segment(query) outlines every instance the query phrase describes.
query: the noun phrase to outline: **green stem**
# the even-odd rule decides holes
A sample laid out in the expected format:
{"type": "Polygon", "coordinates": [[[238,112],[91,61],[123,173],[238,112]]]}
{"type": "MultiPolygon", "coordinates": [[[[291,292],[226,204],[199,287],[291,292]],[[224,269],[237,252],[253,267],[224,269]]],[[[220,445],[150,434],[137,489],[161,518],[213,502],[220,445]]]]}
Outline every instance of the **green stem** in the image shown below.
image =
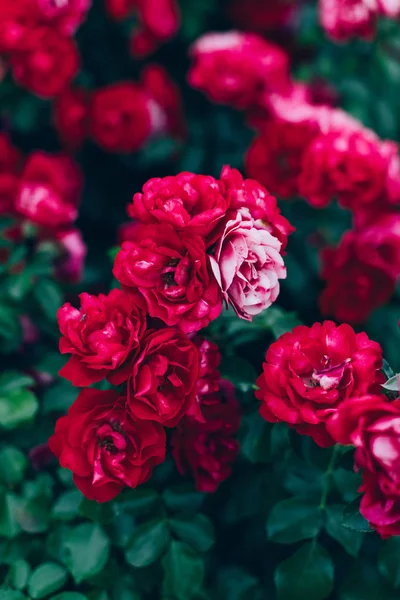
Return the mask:
{"type": "Polygon", "coordinates": [[[324,483],[319,507],[322,511],[326,508],[326,503],[327,499],[330,489],[331,481],[331,477],[333,473],[336,461],[340,453],[341,449],[340,445],[336,444],[333,449],[328,467],[324,475],[324,483]]]}

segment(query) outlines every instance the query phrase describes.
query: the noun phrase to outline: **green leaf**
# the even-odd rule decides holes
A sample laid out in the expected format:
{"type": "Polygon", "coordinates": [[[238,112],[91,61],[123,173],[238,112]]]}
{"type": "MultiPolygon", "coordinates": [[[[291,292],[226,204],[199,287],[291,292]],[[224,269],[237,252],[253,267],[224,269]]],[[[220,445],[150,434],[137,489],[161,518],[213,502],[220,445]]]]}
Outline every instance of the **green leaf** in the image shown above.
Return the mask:
{"type": "Polygon", "coordinates": [[[5,446],[0,449],[0,480],[7,485],[15,485],[19,483],[23,480],[25,471],[28,465],[28,461],[25,455],[19,449],[12,446],[5,446]]]}
{"type": "Polygon", "coordinates": [[[77,583],[94,576],[101,572],[108,561],[110,550],[110,542],[103,530],[99,525],[90,523],[84,523],[73,528],[70,532],[65,543],[66,557],[65,562],[69,570],[77,583]]]}
{"type": "Polygon", "coordinates": [[[35,299],[48,319],[55,322],[57,312],[63,302],[63,298],[61,290],[58,284],[49,279],[39,279],[33,291],[35,299]]]}
{"type": "Polygon", "coordinates": [[[373,532],[373,529],[369,525],[368,521],[361,515],[360,510],[360,497],[358,497],[346,506],[343,512],[342,518],[342,522],[343,526],[354,531],[365,533],[373,532]]]}
{"type": "Polygon", "coordinates": [[[10,583],[15,589],[22,590],[26,587],[30,573],[31,569],[29,564],[23,559],[19,559],[14,562],[11,566],[8,576],[10,583]]]}
{"type": "Polygon", "coordinates": [[[245,392],[254,389],[257,374],[254,368],[250,362],[238,356],[230,356],[228,357],[223,357],[220,368],[222,377],[229,380],[234,385],[243,392],[245,392]]]}
{"type": "MultiPolygon", "coordinates": [[[[55,413],[66,413],[74,401],[76,400],[78,392],[76,387],[72,386],[71,382],[63,381],[58,381],[55,385],[51,385],[44,393],[41,400],[41,406],[44,415],[55,413]]],[[[62,363],[66,363],[64,359],[62,363]]]]}
{"type": "Polygon", "coordinates": [[[78,513],[78,510],[82,500],[82,494],[77,490],[70,490],[61,494],[54,505],[52,509],[52,518],[60,520],[71,520],[77,517],[78,513]]]}
{"type": "Polygon", "coordinates": [[[254,320],[261,322],[263,327],[270,329],[275,338],[277,339],[285,333],[293,330],[296,326],[301,325],[301,322],[295,313],[288,312],[276,306],[272,306],[254,320]]]}
{"type": "Polygon", "coordinates": [[[114,503],[110,502],[106,503],[100,503],[83,498],[80,494],[79,514],[93,521],[97,522],[101,524],[107,524],[111,522],[115,517],[115,507],[114,503]]]}
{"type": "Polygon", "coordinates": [[[202,514],[195,515],[179,516],[169,519],[169,523],[172,531],[175,536],[182,541],[187,543],[195,549],[201,552],[206,552],[211,548],[215,541],[214,528],[210,520],[202,514]]]}
{"type": "Polygon", "coordinates": [[[45,496],[39,492],[38,496],[27,498],[20,503],[17,514],[17,518],[22,530],[28,533],[40,533],[44,532],[48,529],[50,517],[50,508],[51,498],[45,496]]]}
{"type": "Polygon", "coordinates": [[[271,425],[264,420],[257,410],[245,415],[242,419],[240,437],[239,439],[241,452],[251,463],[266,463],[270,458],[270,451],[271,425]]]}
{"type": "Polygon", "coordinates": [[[277,596],[278,600],[322,600],[327,598],[332,590],[334,577],[334,567],[331,558],[324,548],[313,542],[310,542],[305,544],[286,560],[279,564],[275,571],[274,579],[277,590],[277,596]]]}
{"type": "Polygon", "coordinates": [[[170,541],[170,533],[166,522],[162,520],[154,519],[142,524],[136,527],[126,548],[125,556],[128,563],[135,567],[145,567],[154,563],[165,551],[170,541]]]}
{"type": "Polygon", "coordinates": [[[38,401],[33,393],[24,389],[14,389],[6,395],[0,395],[0,424],[3,429],[11,430],[23,424],[33,420],[38,410],[38,401]]]}
{"type": "Polygon", "coordinates": [[[56,591],[65,585],[68,576],[65,568],[55,563],[48,562],[41,565],[34,570],[29,580],[28,587],[29,595],[34,599],[40,599],[56,591]]]}
{"type": "Polygon", "coordinates": [[[182,542],[172,541],[168,550],[162,560],[162,565],[164,570],[163,591],[164,597],[169,597],[178,600],[191,600],[200,589],[202,585],[204,577],[204,565],[202,559],[188,546],[182,542]]]}
{"type": "Polygon", "coordinates": [[[21,504],[21,499],[14,494],[8,493],[4,494],[0,494],[0,537],[11,538],[15,537],[20,531],[20,526],[17,519],[17,513],[21,504]]]}
{"type": "Polygon", "coordinates": [[[165,489],[162,494],[163,501],[168,509],[174,512],[196,512],[202,506],[205,496],[205,494],[198,492],[194,489],[193,484],[188,484],[184,483],[165,489]]]}
{"type": "Polygon", "coordinates": [[[351,556],[356,557],[361,547],[364,538],[362,533],[344,527],[342,521],[343,509],[343,505],[332,505],[326,508],[326,515],[325,528],[329,536],[336,540],[351,556]]]}
{"type": "Polygon", "coordinates": [[[2,395],[7,393],[13,390],[31,386],[35,384],[35,382],[33,378],[25,374],[18,371],[7,371],[0,375],[0,392],[2,395]]]}
{"type": "Polygon", "coordinates": [[[400,587],[400,565],[399,561],[400,545],[400,537],[393,537],[382,542],[382,545],[378,561],[378,567],[381,574],[395,589],[400,587]]]}
{"type": "Polygon", "coordinates": [[[0,600],[27,600],[26,596],[21,593],[20,591],[0,589],[0,600]]]}
{"type": "Polygon", "coordinates": [[[120,500],[125,510],[135,516],[141,516],[153,512],[156,508],[160,501],[160,497],[156,490],[148,488],[150,489],[135,489],[127,492],[120,496],[120,500]]]}
{"type": "Polygon", "coordinates": [[[218,575],[218,598],[222,598],[222,600],[246,600],[256,598],[257,591],[259,587],[257,579],[243,569],[238,567],[229,567],[231,568],[221,569],[218,575]]]}
{"type": "Polygon", "coordinates": [[[87,600],[86,596],[83,595],[77,592],[63,592],[59,594],[50,598],[50,600],[87,600]]]}
{"type": "Polygon", "coordinates": [[[272,509],[267,522],[267,535],[270,540],[279,543],[294,543],[299,541],[317,536],[321,528],[323,519],[322,512],[318,506],[310,504],[306,499],[296,498],[291,498],[277,503],[272,509]]]}
{"type": "Polygon", "coordinates": [[[16,309],[2,303],[0,303],[0,345],[3,352],[11,352],[15,351],[20,347],[22,339],[22,330],[19,315],[16,309]]]}
{"type": "Polygon", "coordinates": [[[395,374],[383,384],[381,385],[385,390],[398,393],[399,391],[399,379],[400,375],[399,374],[395,374]]]}

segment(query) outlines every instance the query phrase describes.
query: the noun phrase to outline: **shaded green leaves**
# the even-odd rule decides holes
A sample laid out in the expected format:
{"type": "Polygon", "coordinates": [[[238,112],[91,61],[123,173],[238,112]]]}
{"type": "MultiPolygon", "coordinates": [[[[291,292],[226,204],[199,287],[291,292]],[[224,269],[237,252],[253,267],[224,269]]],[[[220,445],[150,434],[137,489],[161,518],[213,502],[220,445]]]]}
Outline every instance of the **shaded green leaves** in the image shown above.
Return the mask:
{"type": "Polygon", "coordinates": [[[50,321],[55,321],[57,312],[63,302],[63,297],[62,292],[58,284],[49,279],[39,279],[33,290],[34,297],[43,312],[50,321]]]}
{"type": "Polygon", "coordinates": [[[15,428],[32,420],[36,414],[38,409],[38,403],[34,394],[25,387],[33,383],[31,378],[14,371],[3,373],[0,380],[0,425],[3,429],[10,430],[15,428]]]}
{"type": "Polygon", "coordinates": [[[194,597],[201,588],[204,577],[204,565],[202,560],[196,552],[185,543],[177,541],[172,541],[167,552],[162,560],[162,564],[164,571],[163,591],[164,595],[178,600],[188,600],[194,597]]]}
{"type": "Polygon", "coordinates": [[[206,552],[211,548],[215,541],[214,528],[210,520],[202,514],[196,514],[198,515],[178,516],[170,519],[169,524],[172,532],[177,538],[186,543],[196,550],[202,552],[206,552]]]}
{"type": "Polygon", "coordinates": [[[325,528],[328,534],[334,539],[352,556],[356,557],[361,547],[364,538],[362,532],[353,530],[345,527],[342,521],[344,507],[341,505],[331,505],[326,510],[325,528]]]}
{"type": "Polygon", "coordinates": [[[69,570],[77,583],[94,576],[102,571],[109,557],[110,547],[110,543],[108,538],[105,533],[99,525],[90,523],[84,523],[72,529],[69,534],[64,544],[66,553],[65,562],[69,570]]]}
{"type": "Polygon", "coordinates": [[[383,542],[380,554],[379,553],[378,567],[381,574],[394,588],[398,588],[400,585],[400,563],[399,559],[400,553],[400,537],[393,537],[383,542]]]}
{"type": "Polygon", "coordinates": [[[334,567],[331,559],[326,550],[314,542],[310,542],[305,544],[290,557],[278,565],[275,571],[274,579],[277,590],[277,594],[278,600],[297,600],[301,599],[314,600],[322,600],[328,597],[333,587],[334,573],[334,567]]]}
{"type": "Polygon", "coordinates": [[[60,589],[66,583],[67,577],[67,571],[62,566],[49,562],[41,565],[34,570],[29,580],[28,587],[29,595],[34,599],[40,599],[60,589]]]}
{"type": "Polygon", "coordinates": [[[357,498],[350,503],[350,504],[346,506],[343,512],[342,519],[342,523],[346,528],[363,533],[367,533],[373,531],[369,525],[368,521],[361,515],[360,510],[360,498],[357,498]]]}
{"type": "Polygon", "coordinates": [[[12,446],[5,446],[0,449],[0,480],[7,485],[15,485],[21,482],[23,479],[25,471],[28,465],[28,461],[24,453],[19,450],[19,449],[12,446]]]}
{"type": "Polygon", "coordinates": [[[170,534],[168,526],[166,522],[162,520],[155,519],[146,522],[136,527],[126,547],[125,557],[128,563],[135,567],[145,567],[150,565],[156,561],[163,553],[166,549],[170,540],[170,534]]]}
{"type": "Polygon", "coordinates": [[[323,518],[322,512],[318,506],[311,504],[307,500],[299,498],[291,498],[277,503],[270,512],[267,523],[267,535],[270,540],[279,543],[294,543],[306,539],[315,537],[319,532],[322,526],[323,518]]]}

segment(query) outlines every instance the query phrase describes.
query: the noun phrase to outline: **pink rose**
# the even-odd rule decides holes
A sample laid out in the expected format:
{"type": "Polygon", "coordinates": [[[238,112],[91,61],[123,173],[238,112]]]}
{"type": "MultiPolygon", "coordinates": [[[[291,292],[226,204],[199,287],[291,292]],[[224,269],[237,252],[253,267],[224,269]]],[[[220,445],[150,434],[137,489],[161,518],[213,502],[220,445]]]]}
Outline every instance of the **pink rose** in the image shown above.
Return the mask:
{"type": "Polygon", "coordinates": [[[286,278],[286,269],[280,252],[282,243],[267,231],[256,228],[248,210],[242,209],[234,213],[232,212],[226,223],[224,230],[215,250],[214,256],[210,257],[212,268],[226,300],[230,302],[239,317],[249,320],[270,306],[276,299],[279,293],[279,279],[286,278]]]}

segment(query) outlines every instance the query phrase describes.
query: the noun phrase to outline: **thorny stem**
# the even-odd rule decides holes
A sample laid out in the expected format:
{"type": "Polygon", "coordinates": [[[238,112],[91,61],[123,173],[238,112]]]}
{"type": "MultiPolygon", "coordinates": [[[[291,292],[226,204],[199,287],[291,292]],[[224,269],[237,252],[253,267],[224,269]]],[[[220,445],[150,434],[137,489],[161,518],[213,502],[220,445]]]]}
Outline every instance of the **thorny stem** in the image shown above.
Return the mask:
{"type": "Polygon", "coordinates": [[[341,451],[341,446],[338,444],[336,444],[333,449],[328,467],[324,475],[324,482],[319,508],[325,511],[327,498],[330,490],[331,482],[331,477],[333,473],[336,461],[341,451]]]}

